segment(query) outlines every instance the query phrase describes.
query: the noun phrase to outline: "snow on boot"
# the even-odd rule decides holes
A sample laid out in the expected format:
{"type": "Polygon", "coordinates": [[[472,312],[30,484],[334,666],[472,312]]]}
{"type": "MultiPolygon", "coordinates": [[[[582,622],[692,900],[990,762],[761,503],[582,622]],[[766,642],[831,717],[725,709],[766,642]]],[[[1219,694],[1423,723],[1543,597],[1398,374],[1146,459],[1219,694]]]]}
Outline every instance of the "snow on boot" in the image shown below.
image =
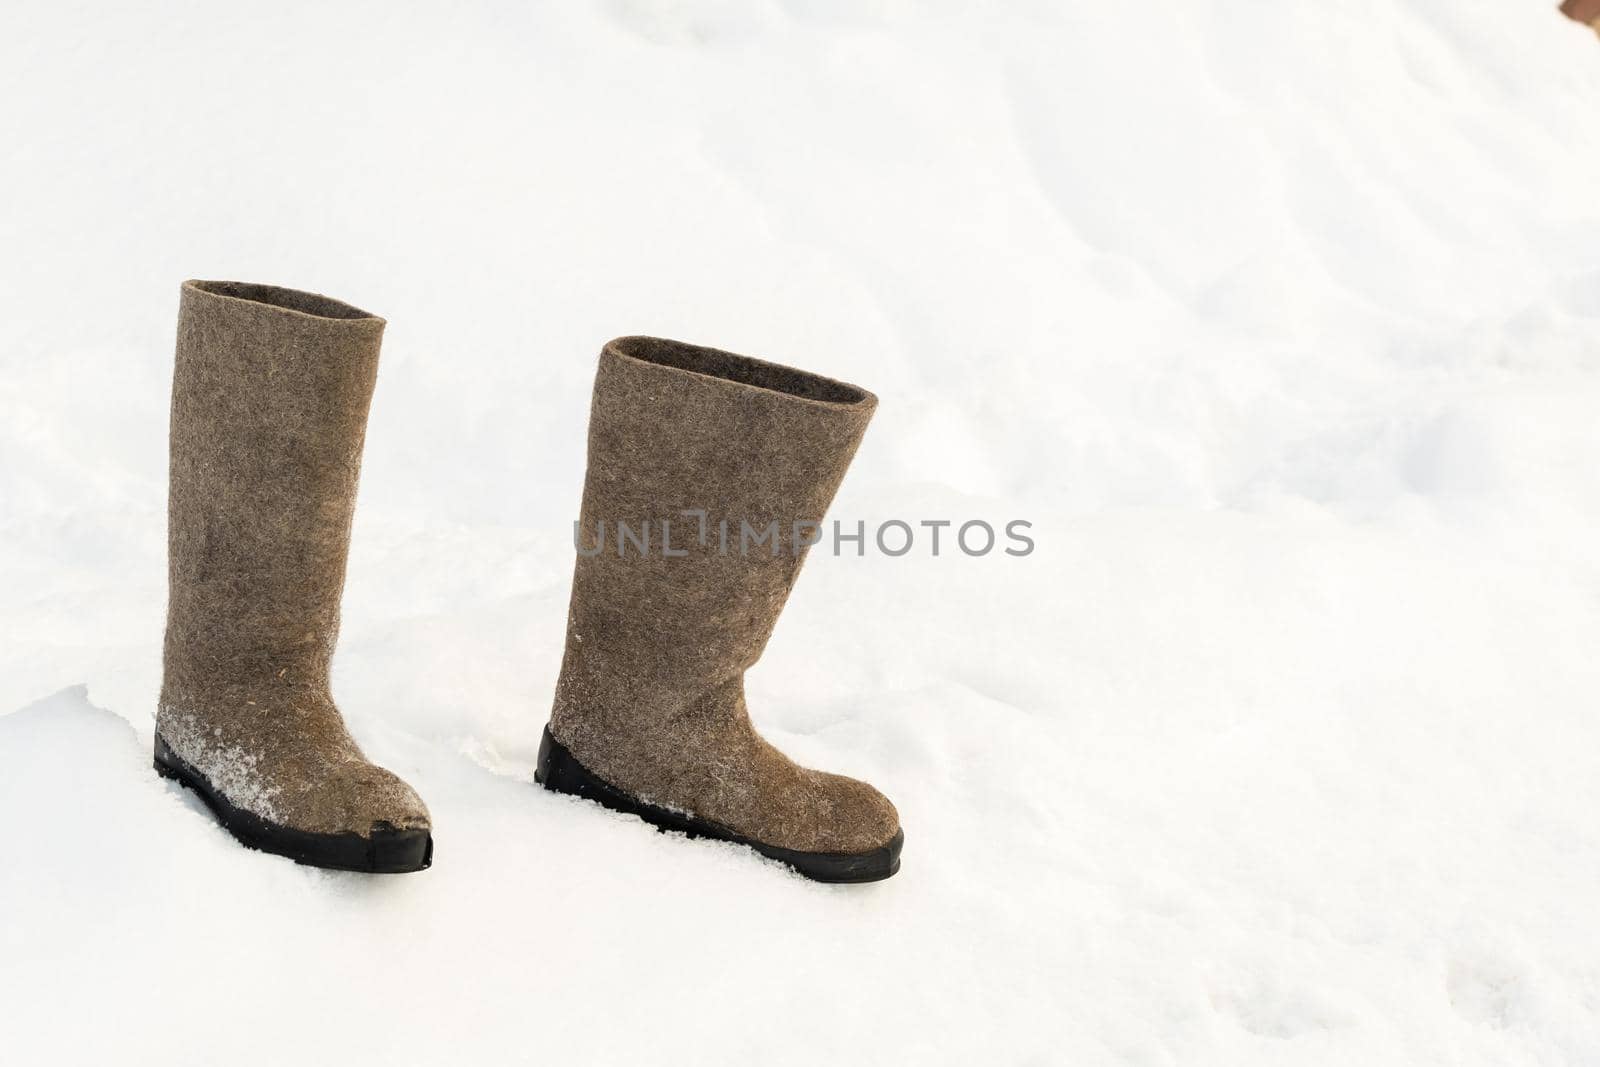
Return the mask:
{"type": "Polygon", "coordinates": [[[428,810],[408,784],[364,758],[331,698],[329,679],[368,411],[385,320],[327,297],[272,286],[193,280],[182,286],[171,416],[169,511],[169,604],[155,750],[156,770],[197,791],[228,830],[245,845],[319,867],[378,872],[416,871],[430,866],[432,846],[428,810]]]}
{"type": "Polygon", "coordinates": [[[548,789],[586,797],[668,829],[745,844],[819,881],[870,882],[896,873],[903,839],[895,806],[865,782],[799,767],[758,735],[747,713],[742,677],[761,655],[819,524],[874,412],[876,398],[865,390],[808,373],[716,350],[655,338],[631,337],[611,341],[601,353],[589,423],[588,458],[564,660],[535,778],[548,789]]]}

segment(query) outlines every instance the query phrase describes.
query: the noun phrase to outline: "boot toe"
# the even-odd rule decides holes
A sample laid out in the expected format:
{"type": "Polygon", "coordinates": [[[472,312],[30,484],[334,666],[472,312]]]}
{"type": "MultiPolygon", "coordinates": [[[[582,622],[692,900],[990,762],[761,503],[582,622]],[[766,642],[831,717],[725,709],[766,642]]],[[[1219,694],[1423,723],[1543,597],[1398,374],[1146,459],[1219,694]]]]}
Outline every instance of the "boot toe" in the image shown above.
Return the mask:
{"type": "Polygon", "coordinates": [[[338,831],[353,832],[369,838],[376,832],[431,830],[431,820],[428,810],[419,796],[406,782],[387,770],[372,764],[355,763],[345,766],[327,785],[328,822],[335,825],[338,831]]]}
{"type": "Polygon", "coordinates": [[[830,774],[822,774],[822,792],[826,799],[827,819],[820,820],[818,840],[813,850],[850,854],[870,852],[887,846],[901,830],[897,810],[891,801],[873,786],[856,779],[830,774]]]}

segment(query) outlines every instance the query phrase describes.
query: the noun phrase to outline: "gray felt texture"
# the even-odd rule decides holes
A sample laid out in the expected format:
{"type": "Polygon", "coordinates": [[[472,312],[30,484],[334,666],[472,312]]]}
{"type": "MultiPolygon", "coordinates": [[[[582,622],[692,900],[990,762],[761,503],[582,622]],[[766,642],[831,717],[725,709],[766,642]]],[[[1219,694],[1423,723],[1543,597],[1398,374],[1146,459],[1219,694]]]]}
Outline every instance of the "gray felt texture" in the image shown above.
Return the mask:
{"type": "Polygon", "coordinates": [[[385,320],[333,299],[289,289],[223,281],[188,281],[181,291],[171,415],[169,511],[169,604],[157,729],[172,749],[236,805],[274,823],[311,833],[371,833],[376,828],[428,828],[428,810],[408,784],[365,759],[332,700],[329,682],[367,419],[385,320]]]}
{"type": "Polygon", "coordinates": [[[601,354],[592,399],[579,545],[603,550],[577,558],[570,602],[567,642],[550,724],[551,733],[591,772],[638,799],[707,819],[764,844],[805,851],[856,853],[880,848],[895,835],[899,822],[895,807],[873,787],[857,780],[800,767],[763,739],[752,724],[745,702],[743,676],[761,655],[805,558],[795,550],[795,520],[821,522],[876,407],[876,397],[863,389],[794,369],[708,348],[655,338],[627,337],[607,343],[601,354]],[[777,520],[779,549],[737,550],[741,519],[757,529],[777,520]],[[618,551],[613,527],[619,522],[652,529],[650,551],[618,551]],[[687,555],[669,557],[658,549],[662,521],[670,523],[672,548],[687,555]],[[726,517],[734,534],[724,554],[718,525],[726,517]],[[699,519],[682,513],[704,510],[709,534],[701,544],[699,519]],[[596,541],[603,520],[607,544],[596,541]]]}

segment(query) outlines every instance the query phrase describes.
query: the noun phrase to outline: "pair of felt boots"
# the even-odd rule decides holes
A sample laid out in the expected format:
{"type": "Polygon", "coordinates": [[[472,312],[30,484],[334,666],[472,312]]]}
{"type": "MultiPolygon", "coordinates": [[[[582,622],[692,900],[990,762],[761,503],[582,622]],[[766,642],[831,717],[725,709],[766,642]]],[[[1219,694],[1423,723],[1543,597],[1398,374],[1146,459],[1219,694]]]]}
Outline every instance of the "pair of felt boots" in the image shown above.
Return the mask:
{"type": "MultiPolygon", "coordinates": [[[[818,881],[873,881],[896,873],[903,837],[894,805],[866,783],[799,767],[757,734],[746,711],[742,677],[762,652],[803,560],[808,538],[836,491],[876,405],[870,392],[826,378],[721,351],[633,336],[608,343],[601,353],[588,430],[588,463],[563,665],[535,776],[545,788],[588,798],[669,829],[746,844],[818,881]],[[736,542],[745,525],[764,534],[758,548],[736,542]]],[[[415,872],[433,861],[432,826],[427,806],[403,780],[366,760],[332,700],[329,683],[360,463],[385,320],[333,299],[280,287],[192,280],[182,286],[172,404],[169,521],[170,596],[155,744],[156,770],[195,789],[240,842],[317,866],[372,872],[415,872]]]]}

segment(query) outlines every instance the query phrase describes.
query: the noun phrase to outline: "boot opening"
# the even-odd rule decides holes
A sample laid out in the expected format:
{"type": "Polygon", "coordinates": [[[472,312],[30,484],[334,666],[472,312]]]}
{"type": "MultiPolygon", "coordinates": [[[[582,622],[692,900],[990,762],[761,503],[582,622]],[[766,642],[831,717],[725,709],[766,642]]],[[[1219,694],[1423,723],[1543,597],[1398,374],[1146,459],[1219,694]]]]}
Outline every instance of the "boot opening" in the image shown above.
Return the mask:
{"type": "Polygon", "coordinates": [[[608,346],[613,352],[628,358],[815,401],[847,405],[861,404],[871,396],[866,391],[851,385],[804,371],[716,349],[653,337],[625,337],[612,341],[608,346]]]}
{"type": "Polygon", "coordinates": [[[370,313],[329,297],[297,290],[268,285],[227,281],[213,281],[195,280],[186,284],[198,290],[214,295],[252,302],[323,318],[351,320],[377,318],[370,313]]]}

